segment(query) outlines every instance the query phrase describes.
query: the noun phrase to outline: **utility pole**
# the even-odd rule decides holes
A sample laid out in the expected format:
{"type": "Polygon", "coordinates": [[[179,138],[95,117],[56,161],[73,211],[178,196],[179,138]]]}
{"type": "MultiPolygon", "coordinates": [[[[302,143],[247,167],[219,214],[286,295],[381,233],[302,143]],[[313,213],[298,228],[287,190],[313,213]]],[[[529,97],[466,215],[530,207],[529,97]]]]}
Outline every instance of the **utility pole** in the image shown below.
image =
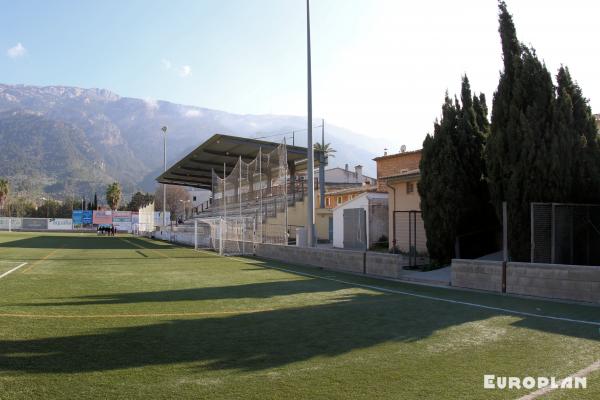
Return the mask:
{"type": "Polygon", "coordinates": [[[314,199],[314,156],[312,132],[312,88],[311,65],[311,53],[310,30],[310,0],[306,0],[307,24],[307,123],[308,127],[307,138],[307,181],[308,186],[307,191],[307,219],[306,223],[307,237],[307,247],[313,247],[315,242],[314,237],[314,226],[315,222],[314,209],[315,204],[314,199]]]}
{"type": "MultiPolygon", "coordinates": [[[[163,126],[162,128],[163,136],[163,157],[164,171],[165,173],[167,169],[166,166],[166,144],[167,130],[167,126],[163,126]]],[[[166,220],[166,197],[167,185],[163,183],[163,227],[167,225],[166,220]]]]}

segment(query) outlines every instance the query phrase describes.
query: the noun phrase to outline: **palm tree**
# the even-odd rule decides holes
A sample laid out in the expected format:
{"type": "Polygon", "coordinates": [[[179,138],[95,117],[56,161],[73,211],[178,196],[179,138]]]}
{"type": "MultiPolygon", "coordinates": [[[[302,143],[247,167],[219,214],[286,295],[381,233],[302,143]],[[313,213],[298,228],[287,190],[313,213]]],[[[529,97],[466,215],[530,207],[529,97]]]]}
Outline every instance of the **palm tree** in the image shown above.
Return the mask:
{"type": "Polygon", "coordinates": [[[106,195],[107,202],[112,211],[118,208],[121,198],[122,193],[120,185],[117,181],[107,186],[106,195]]]}
{"type": "Polygon", "coordinates": [[[332,154],[337,152],[336,150],[332,148],[330,143],[325,143],[327,144],[323,145],[322,144],[318,142],[314,144],[314,151],[318,152],[322,152],[322,153],[325,157],[326,158],[330,157],[334,158],[335,156],[336,155],[332,154]]]}
{"type": "Polygon", "coordinates": [[[10,186],[8,180],[1,178],[0,179],[0,209],[4,210],[4,206],[7,198],[10,191],[10,186]]]}

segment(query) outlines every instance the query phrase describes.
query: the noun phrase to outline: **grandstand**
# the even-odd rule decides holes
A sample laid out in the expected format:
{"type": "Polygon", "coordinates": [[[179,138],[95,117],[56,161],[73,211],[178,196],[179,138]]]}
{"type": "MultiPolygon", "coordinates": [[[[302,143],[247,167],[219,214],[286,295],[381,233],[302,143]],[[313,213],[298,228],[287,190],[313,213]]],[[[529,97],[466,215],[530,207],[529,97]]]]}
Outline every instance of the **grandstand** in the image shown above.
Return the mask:
{"type": "Polygon", "coordinates": [[[210,204],[182,226],[175,227],[169,234],[177,235],[179,240],[203,248],[209,248],[217,251],[221,254],[232,255],[253,253],[253,243],[286,244],[295,237],[295,229],[304,226],[298,224],[298,217],[291,225],[289,219],[290,209],[296,214],[305,212],[306,183],[302,173],[306,168],[307,148],[259,140],[216,134],[199,146],[157,178],[158,183],[209,189],[212,193],[210,204]]]}

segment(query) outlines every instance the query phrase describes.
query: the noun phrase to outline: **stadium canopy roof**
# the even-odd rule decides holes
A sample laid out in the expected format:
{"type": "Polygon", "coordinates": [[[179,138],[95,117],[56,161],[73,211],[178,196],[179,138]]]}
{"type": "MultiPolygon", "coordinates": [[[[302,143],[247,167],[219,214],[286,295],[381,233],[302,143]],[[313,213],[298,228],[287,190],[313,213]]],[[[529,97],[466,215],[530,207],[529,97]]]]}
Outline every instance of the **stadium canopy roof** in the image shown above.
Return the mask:
{"type": "MultiPolygon", "coordinates": [[[[281,144],[278,143],[220,134],[215,134],[173,165],[156,179],[158,183],[165,184],[187,186],[211,190],[212,182],[212,169],[218,175],[222,177],[224,164],[226,165],[226,171],[229,175],[241,155],[242,161],[249,162],[256,158],[261,148],[264,154],[273,150],[281,144]]],[[[307,151],[306,147],[286,145],[288,163],[294,162],[297,172],[306,170],[306,163],[307,151]]],[[[318,154],[315,154],[315,168],[319,165],[318,154]]]]}

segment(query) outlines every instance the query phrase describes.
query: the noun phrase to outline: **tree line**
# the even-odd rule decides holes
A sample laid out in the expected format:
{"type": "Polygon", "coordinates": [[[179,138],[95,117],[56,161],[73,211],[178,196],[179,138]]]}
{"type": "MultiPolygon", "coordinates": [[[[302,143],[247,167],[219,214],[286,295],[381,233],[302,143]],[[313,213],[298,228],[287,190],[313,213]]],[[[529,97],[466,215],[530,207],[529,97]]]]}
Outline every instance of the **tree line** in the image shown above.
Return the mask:
{"type": "MultiPolygon", "coordinates": [[[[98,203],[98,195],[95,193],[92,201],[85,203],[85,199],[78,199],[73,197],[60,201],[56,199],[41,197],[33,199],[25,196],[10,196],[10,182],[4,178],[0,178],[0,213],[4,216],[20,217],[43,218],[71,218],[73,210],[87,209],[88,210],[96,210],[104,207],[98,203]]],[[[154,201],[154,194],[137,191],[126,205],[122,203],[122,192],[121,185],[117,182],[108,185],[105,194],[108,208],[112,210],[122,209],[132,211],[136,211],[154,201]]]]}
{"type": "Polygon", "coordinates": [[[530,252],[530,203],[539,202],[600,203],[600,149],[596,122],[586,98],[566,66],[561,66],[556,75],[556,84],[547,68],[533,49],[518,40],[512,17],[504,2],[499,1],[499,31],[502,45],[503,67],[492,103],[491,122],[488,122],[486,101],[484,95],[472,95],[468,78],[463,76],[460,99],[445,97],[440,120],[435,122],[433,134],[428,134],[423,144],[421,167],[421,180],[418,186],[430,257],[435,264],[447,264],[454,254],[456,240],[458,236],[497,226],[502,214],[502,203],[507,202],[509,252],[512,260],[528,261],[530,252]]]}

